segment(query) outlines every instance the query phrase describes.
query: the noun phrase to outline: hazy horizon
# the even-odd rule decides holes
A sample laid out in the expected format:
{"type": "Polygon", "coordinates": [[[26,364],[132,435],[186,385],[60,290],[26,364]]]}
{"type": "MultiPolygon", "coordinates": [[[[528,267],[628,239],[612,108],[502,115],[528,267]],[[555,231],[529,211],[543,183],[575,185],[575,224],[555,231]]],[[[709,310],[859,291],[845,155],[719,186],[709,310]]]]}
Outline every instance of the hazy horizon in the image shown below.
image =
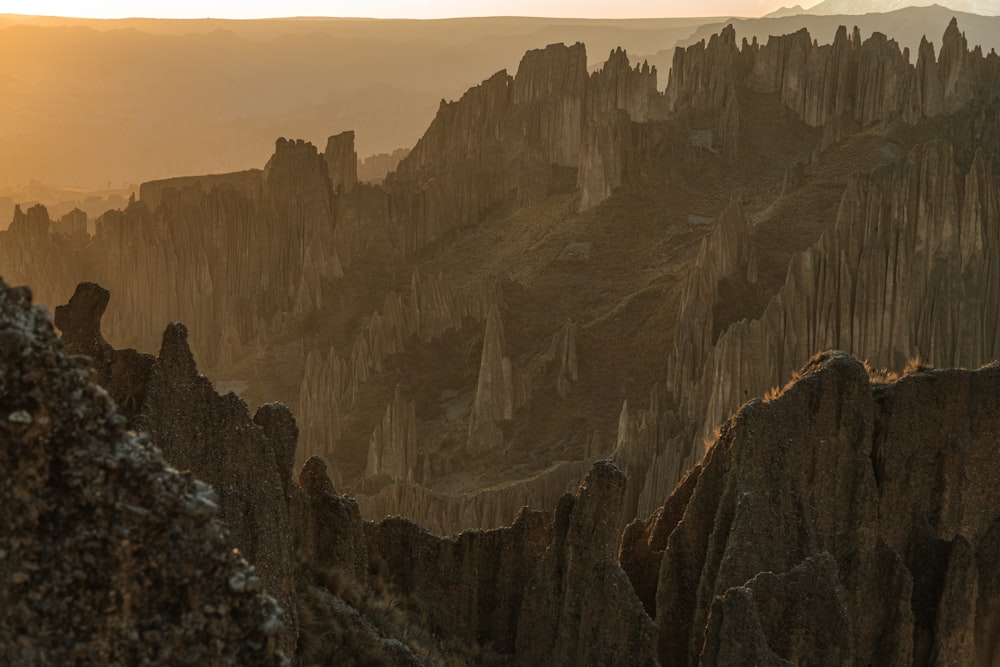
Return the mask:
{"type": "Polygon", "coordinates": [[[691,3],[678,0],[642,0],[614,5],[594,0],[488,0],[472,3],[455,0],[372,0],[366,3],[322,2],[315,0],[292,0],[280,3],[268,0],[235,4],[220,0],[192,1],[128,2],[116,0],[89,3],[84,7],[66,0],[11,0],[0,4],[0,14],[98,19],[147,18],[178,19],[254,19],[311,17],[393,19],[431,19],[501,17],[628,19],[677,17],[758,17],[786,6],[798,4],[808,7],[817,4],[817,0],[706,0],[700,3],[691,3]]]}

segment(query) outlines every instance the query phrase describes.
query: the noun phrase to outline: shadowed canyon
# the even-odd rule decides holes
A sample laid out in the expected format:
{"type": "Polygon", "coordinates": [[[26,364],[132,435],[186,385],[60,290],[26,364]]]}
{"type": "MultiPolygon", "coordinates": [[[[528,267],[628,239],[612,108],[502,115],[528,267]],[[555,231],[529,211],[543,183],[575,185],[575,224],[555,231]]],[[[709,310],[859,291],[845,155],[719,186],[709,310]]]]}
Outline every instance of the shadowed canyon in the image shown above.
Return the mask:
{"type": "MultiPolygon", "coordinates": [[[[336,126],[323,140],[280,137],[253,163],[247,147],[204,146],[232,171],[146,179],[101,213],[12,199],[9,225],[0,234],[0,471],[0,665],[996,665],[1000,663],[1000,58],[986,36],[1000,19],[931,7],[857,16],[780,15],[751,21],[670,20],[585,28],[579,40],[539,45],[440,104],[414,139],[336,126]],[[650,56],[603,44],[624,34],[650,56]],[[904,36],[863,26],[897,20],[904,36]]],[[[184,157],[157,147],[139,164],[110,153],[126,182],[157,161],[184,157]]],[[[308,26],[309,49],[343,48],[322,21],[308,26]]],[[[275,26],[235,21],[227,39],[241,45],[275,26]]],[[[26,27],[0,16],[4,30],[83,30],[54,20],[26,27]]],[[[510,39],[520,45],[525,22],[483,18],[510,39]]],[[[174,26],[136,23],[173,49],[174,26]]],[[[125,35],[86,28],[112,51],[125,35]]],[[[412,34],[428,39],[439,26],[430,21],[412,34]]],[[[74,153],[66,173],[86,164],[87,154],[74,153]]]]}

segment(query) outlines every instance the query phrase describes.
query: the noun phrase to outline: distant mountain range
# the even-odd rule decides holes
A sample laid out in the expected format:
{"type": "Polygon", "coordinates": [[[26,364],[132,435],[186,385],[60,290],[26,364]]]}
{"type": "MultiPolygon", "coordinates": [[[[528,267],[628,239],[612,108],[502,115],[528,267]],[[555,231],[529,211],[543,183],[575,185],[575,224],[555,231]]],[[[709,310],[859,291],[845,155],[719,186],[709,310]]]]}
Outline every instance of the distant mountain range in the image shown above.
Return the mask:
{"type": "Polygon", "coordinates": [[[1000,16],[1000,0],[939,0],[935,2],[928,0],[824,0],[810,8],[806,9],[799,5],[784,7],[763,17],[766,18],[776,18],[806,14],[811,15],[833,15],[883,13],[914,7],[927,7],[935,5],[956,11],[987,16],[1000,16]]]}

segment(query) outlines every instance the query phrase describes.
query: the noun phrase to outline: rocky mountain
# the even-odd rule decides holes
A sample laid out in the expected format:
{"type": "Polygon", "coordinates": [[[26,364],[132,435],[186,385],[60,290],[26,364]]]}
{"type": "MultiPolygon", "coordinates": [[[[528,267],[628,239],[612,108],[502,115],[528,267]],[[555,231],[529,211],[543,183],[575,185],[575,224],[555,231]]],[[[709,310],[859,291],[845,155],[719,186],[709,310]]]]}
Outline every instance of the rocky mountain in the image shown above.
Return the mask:
{"type": "MultiPolygon", "coordinates": [[[[756,284],[759,260],[749,241],[751,232],[738,210],[723,216],[716,234],[704,243],[683,299],[665,387],[677,407],[665,411],[658,393],[650,398],[650,412],[622,418],[617,458],[643,477],[651,455],[655,457],[648,488],[638,491],[640,512],[651,510],[656,499],[678,480],[700,455],[697,444],[712,437],[712,430],[744,401],[780,384],[814,349],[842,348],[880,368],[900,369],[912,358],[932,359],[949,366],[976,367],[998,356],[987,304],[992,300],[993,228],[1000,212],[997,178],[989,166],[998,147],[991,133],[964,138],[961,148],[944,141],[918,146],[907,156],[868,174],[851,176],[833,224],[809,249],[791,258],[783,284],[759,315],[735,320],[721,326],[715,319],[722,284],[756,284]],[[640,417],[658,445],[637,434],[635,423],[640,417]]],[[[789,59],[771,65],[770,48],[786,54],[807,49],[809,41],[803,34],[796,45],[775,39],[755,53],[751,45],[742,52],[754,56],[753,67],[744,69],[751,85],[781,93],[788,108],[799,111],[806,123],[838,128],[844,113],[863,125],[886,120],[910,124],[968,105],[975,84],[960,82],[978,67],[990,72],[998,65],[995,57],[970,62],[954,22],[947,29],[941,59],[936,64],[930,51],[910,70],[883,55],[864,56],[864,50],[885,54],[885,41],[875,38],[857,48],[858,69],[835,59],[851,42],[841,30],[824,66],[824,85],[810,85],[808,76],[788,67],[789,59]],[[878,104],[866,101],[877,83],[910,92],[877,94],[878,104]],[[775,70],[794,85],[761,82],[761,73],[775,70]],[[836,82],[848,82],[842,95],[832,93],[836,82]],[[869,76],[867,63],[883,63],[869,76]],[[904,95],[915,100],[904,110],[902,101],[904,95]]],[[[997,92],[990,92],[988,106],[969,112],[995,119],[997,92]]],[[[701,89],[682,83],[679,95],[697,99],[701,89]]],[[[697,63],[707,59],[701,46],[692,48],[697,63]]],[[[715,113],[723,113],[724,102],[715,100],[715,113]]],[[[678,62],[692,58],[678,50],[678,62]]],[[[735,54],[734,43],[721,47],[735,54]]],[[[979,81],[995,82],[995,73],[979,81]]],[[[830,140],[826,130],[821,145],[830,140]]]]}
{"type": "MultiPolygon", "coordinates": [[[[89,381],[88,361],[65,354],[56,336],[47,310],[31,306],[31,290],[0,285],[0,319],[4,339],[0,404],[3,414],[0,557],[0,661],[6,664],[31,665],[80,663],[135,664],[154,661],[168,664],[287,665],[277,641],[282,626],[274,599],[262,592],[260,574],[231,546],[230,533],[220,520],[217,495],[209,485],[169,466],[147,435],[131,431],[107,391],[89,381]]],[[[105,361],[116,354],[101,343],[90,321],[74,330],[78,341],[90,340],[105,361]]],[[[75,304],[100,310],[102,294],[84,290],[75,304]]],[[[126,384],[118,374],[115,387],[126,384]]]]}
{"type": "Polygon", "coordinates": [[[892,383],[841,352],[814,356],[779,396],[749,402],[723,427],[719,440],[657,512],[647,520],[630,525],[622,538],[621,561],[659,627],[658,654],[662,664],[841,664],[858,662],[876,664],[989,664],[999,645],[994,610],[998,579],[995,555],[1000,534],[994,485],[995,446],[990,423],[998,414],[992,385],[998,378],[996,364],[976,371],[936,371],[920,369],[892,383]],[[970,422],[968,409],[985,419],[970,422]]]}
{"type": "MultiPolygon", "coordinates": [[[[707,574],[701,593],[666,593],[657,580],[669,559],[669,582],[702,580],[662,553],[682,514],[721,441],[715,430],[752,397],[773,394],[818,350],[840,348],[890,375],[918,356],[946,366],[979,367],[996,357],[994,234],[1000,212],[1000,58],[975,47],[952,19],[938,49],[926,40],[910,55],[888,36],[841,28],[822,46],[805,29],[761,41],[740,40],[734,27],[674,53],[666,91],[657,91],[657,70],[616,50],[592,72],[582,44],[528,50],[513,76],[501,70],[453,102],[443,102],[425,134],[379,185],[360,177],[353,132],[331,135],[322,151],[306,141],[279,139],[264,169],[148,182],[126,207],[102,215],[90,236],[73,216],[54,223],[42,207],[19,209],[0,239],[0,269],[9,280],[33,284],[39,301],[54,306],[67,351],[86,355],[130,426],[148,431],[168,459],[215,485],[231,542],[259,566],[263,583],[285,610],[279,644],[321,663],[335,652],[385,654],[404,664],[420,664],[422,650],[440,662],[479,651],[530,664],[592,654],[597,661],[735,662],[732,632],[712,626],[714,600],[766,571],[761,597],[813,583],[825,592],[821,610],[803,607],[802,616],[862,620],[823,625],[832,654],[872,663],[933,651],[941,578],[919,570],[908,541],[885,534],[895,558],[848,562],[801,507],[802,545],[781,543],[735,573],[707,574]],[[609,561],[622,527],[652,515],[624,541],[620,557],[636,595],[609,561]],[[842,590],[867,591],[891,606],[867,611],[842,590]],[[606,634],[591,610],[597,595],[614,602],[606,634]],[[903,582],[895,593],[872,587],[872,567],[903,582]],[[895,644],[875,648],[872,637],[884,631],[895,644]]],[[[757,612],[751,650],[774,661],[798,659],[763,612],[757,612]]],[[[806,428],[820,417],[802,411],[768,429],[803,429],[813,443],[828,437],[806,428]]],[[[870,548],[873,523],[836,529],[848,544],[870,548]]],[[[682,548],[729,538],[685,523],[682,548]]],[[[975,553],[982,537],[978,526],[964,537],[975,553]]],[[[786,484],[762,473],[747,485],[786,484]]],[[[989,626],[988,599],[974,624],[989,626]]],[[[726,526],[735,509],[718,500],[726,526]]]]}
{"type": "MultiPolygon", "coordinates": [[[[230,546],[253,547],[255,535],[221,530],[216,512],[241,529],[276,511],[288,518],[268,523],[269,532],[293,549],[258,567],[265,582],[291,582],[298,630],[283,629],[303,663],[357,664],[376,659],[386,664],[634,664],[833,663],[930,664],[953,659],[966,664],[989,664],[1000,635],[992,611],[1000,599],[1000,508],[996,502],[995,433],[1000,426],[1000,372],[995,364],[976,371],[914,368],[900,379],[890,379],[839,351],[816,355],[781,393],[748,402],[726,423],[716,444],[654,514],[618,533],[627,480],[609,461],[594,465],[575,495],[565,495],[553,514],[524,510],[509,527],[440,538],[401,518],[366,523],[353,500],[335,492],[320,458],[309,459],[293,483],[288,443],[295,438],[294,419],[280,406],[263,407],[252,421],[238,398],[217,396],[178,351],[160,353],[141,407],[151,435],[135,435],[104,392],[89,381],[87,363],[63,350],[45,310],[31,306],[30,292],[0,286],[7,354],[3,356],[6,476],[3,588],[4,613],[0,618],[8,658],[26,666],[62,660],[72,646],[74,659],[139,659],[150,654],[170,664],[277,664],[275,602],[261,592],[259,579],[230,546]],[[258,477],[259,452],[244,439],[255,423],[268,439],[275,482],[241,487],[225,480],[258,477]],[[175,438],[168,461],[199,476],[219,475],[216,490],[166,467],[155,442],[175,438]],[[216,429],[212,438],[166,428],[178,411],[193,424],[216,429]],[[200,404],[208,399],[236,407],[222,423],[208,418],[200,404]],[[65,634],[65,618],[72,613],[87,629],[80,643],[65,634]],[[198,584],[183,601],[198,612],[177,608],[179,582],[198,584]],[[150,573],[141,588],[127,594],[137,569],[150,573]],[[94,502],[106,526],[93,532],[94,502]],[[156,550],[155,535],[172,543],[156,550]],[[90,488],[114,482],[113,491],[90,488]],[[131,573],[119,581],[107,573],[131,573]]],[[[129,362],[100,338],[99,319],[108,295],[96,285],[81,285],[72,302],[57,313],[67,347],[92,352],[91,378],[103,378],[102,358],[129,362]]],[[[166,331],[164,347],[184,345],[176,324],[166,331]]]]}

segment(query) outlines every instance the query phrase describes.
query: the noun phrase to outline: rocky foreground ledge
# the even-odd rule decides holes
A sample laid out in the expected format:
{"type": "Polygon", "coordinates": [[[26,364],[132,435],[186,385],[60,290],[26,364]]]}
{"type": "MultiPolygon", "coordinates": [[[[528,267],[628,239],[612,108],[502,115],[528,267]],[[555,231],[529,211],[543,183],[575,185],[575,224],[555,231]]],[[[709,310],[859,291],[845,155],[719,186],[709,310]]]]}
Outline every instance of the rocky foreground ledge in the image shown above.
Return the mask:
{"type": "Polygon", "coordinates": [[[524,510],[508,528],[441,538],[402,518],[365,522],[355,502],[335,492],[321,459],[310,459],[293,482],[290,454],[296,430],[284,408],[264,405],[253,419],[235,396],[218,396],[197,372],[181,326],[169,326],[158,358],[112,349],[99,334],[108,292],[87,284],[55,316],[64,336],[60,343],[46,310],[30,306],[30,292],[0,284],[0,527],[0,664],[273,665],[290,656],[304,664],[675,665],[793,664],[994,665],[1000,650],[1000,366],[973,371],[915,369],[898,380],[875,372],[841,352],[816,355],[781,393],[748,403],[724,425],[718,440],[654,515],[618,533],[626,477],[608,462],[599,463],[553,513],[524,510]],[[168,466],[152,438],[173,465],[213,482],[217,492],[168,466]],[[262,590],[261,581],[282,601],[283,611],[262,590]],[[124,405],[122,413],[93,379],[124,405]],[[233,548],[255,560],[257,572],[233,548]]]}
{"type": "Polygon", "coordinates": [[[28,288],[11,289],[0,281],[0,630],[0,665],[141,665],[164,664],[249,666],[287,664],[277,645],[281,624],[275,601],[263,592],[259,575],[231,545],[225,528],[218,520],[217,496],[210,486],[170,467],[146,436],[126,430],[126,422],[105,390],[91,383],[87,359],[65,355],[46,310],[32,306],[28,288]]]}

